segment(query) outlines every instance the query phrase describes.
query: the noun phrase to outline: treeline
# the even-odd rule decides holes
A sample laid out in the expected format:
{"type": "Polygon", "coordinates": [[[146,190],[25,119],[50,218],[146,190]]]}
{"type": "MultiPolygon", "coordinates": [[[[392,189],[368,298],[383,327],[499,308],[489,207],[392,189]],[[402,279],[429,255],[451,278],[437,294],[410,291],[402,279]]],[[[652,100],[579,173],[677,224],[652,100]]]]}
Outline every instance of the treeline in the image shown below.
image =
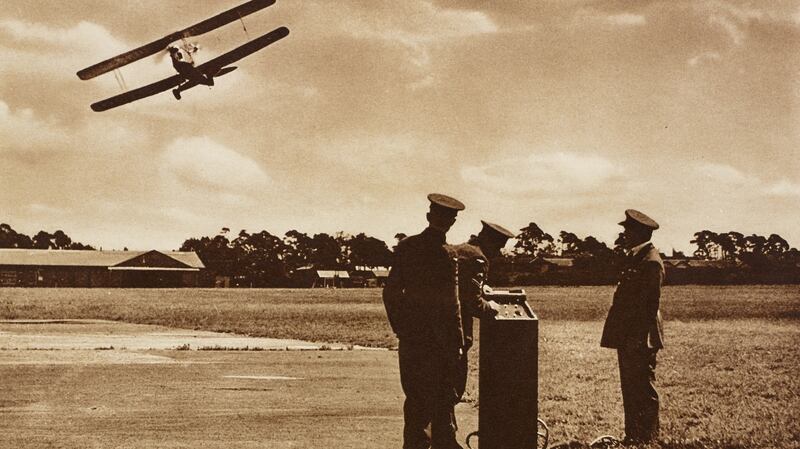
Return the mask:
{"type": "Polygon", "coordinates": [[[694,239],[689,242],[698,247],[694,252],[695,258],[710,260],[717,260],[740,261],[752,267],[790,265],[800,263],[800,250],[792,248],[786,240],[777,234],[771,234],[767,237],[755,234],[746,236],[739,232],[731,231],[719,234],[708,230],[703,230],[694,234],[694,239]]]}
{"type": "MultiPolygon", "coordinates": [[[[678,250],[661,256],[666,260],[667,282],[673,284],[721,284],[800,283],[800,252],[778,234],[771,234],[767,237],[756,234],[746,235],[736,231],[721,233],[704,230],[696,232],[690,242],[697,247],[690,258],[678,250]]],[[[614,283],[625,256],[619,235],[612,248],[590,235],[583,239],[570,232],[561,231],[556,239],[533,222],[520,230],[512,252],[507,254],[493,265],[493,281],[498,284],[509,285],[593,285],[614,283]]]]}
{"type": "Polygon", "coordinates": [[[2,223],[0,226],[0,248],[39,249],[60,249],[83,250],[95,250],[91,245],[85,245],[79,242],[73,242],[71,238],[61,230],[57,230],[51,234],[51,233],[41,230],[32,237],[17,232],[8,224],[2,223]]]}
{"type": "Polygon", "coordinates": [[[279,287],[294,286],[297,280],[292,276],[298,268],[307,267],[328,270],[352,270],[360,266],[387,266],[391,264],[392,253],[384,241],[361,233],[353,236],[341,232],[331,235],[324,233],[310,235],[294,230],[288,231],[282,237],[263,231],[251,234],[243,230],[231,237],[229,228],[223,228],[219,234],[213,237],[189,238],[181,245],[180,251],[195,251],[207,267],[208,276],[228,276],[234,286],[257,287],[279,287]]]}
{"type": "MultiPolygon", "coordinates": [[[[243,230],[233,235],[227,227],[217,235],[186,239],[180,247],[180,251],[195,251],[206,266],[205,275],[212,279],[217,276],[229,277],[234,286],[283,287],[297,285],[293,275],[303,266],[321,270],[353,270],[357,267],[391,266],[392,252],[386,242],[362,233],[351,235],[341,232],[333,234],[320,233],[311,235],[294,230],[276,236],[265,230],[253,234],[243,230]]],[[[614,283],[626,255],[619,238],[610,246],[590,235],[583,239],[570,231],[561,231],[554,235],[543,230],[535,223],[530,223],[519,231],[511,249],[493,262],[490,280],[494,285],[528,285],[545,284],[568,285],[593,285],[614,283]]],[[[676,250],[663,256],[668,259],[668,283],[799,283],[800,252],[779,235],[745,235],[736,231],[720,233],[703,230],[695,233],[691,242],[696,248],[689,257],[676,250]]],[[[57,249],[95,249],[91,246],[74,241],[60,229],[52,233],[41,231],[31,237],[16,232],[8,224],[0,224],[0,248],[57,249]]],[[[405,234],[399,233],[394,237],[398,240],[404,238],[405,234]]]]}
{"type": "Polygon", "coordinates": [[[560,231],[555,237],[541,228],[533,222],[520,229],[512,250],[504,254],[501,259],[493,261],[490,281],[497,285],[601,285],[615,282],[619,269],[625,258],[625,251],[622,247],[620,238],[615,239],[613,248],[591,235],[582,238],[569,231],[560,231]]]}

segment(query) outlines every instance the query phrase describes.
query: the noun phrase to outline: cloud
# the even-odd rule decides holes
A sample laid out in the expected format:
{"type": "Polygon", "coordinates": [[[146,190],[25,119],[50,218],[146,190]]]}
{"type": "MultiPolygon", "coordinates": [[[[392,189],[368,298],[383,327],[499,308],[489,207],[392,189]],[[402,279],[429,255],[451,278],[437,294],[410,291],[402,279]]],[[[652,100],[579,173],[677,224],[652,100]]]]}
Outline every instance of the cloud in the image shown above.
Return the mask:
{"type": "Polygon", "coordinates": [[[718,61],[722,59],[721,55],[719,53],[711,51],[707,51],[699,54],[687,60],[688,65],[694,67],[705,62],[709,61],[718,61]]]}
{"type": "MultiPolygon", "coordinates": [[[[90,22],[82,21],[71,27],[56,27],[34,22],[13,19],[0,20],[0,37],[4,35],[10,39],[0,39],[0,77],[11,75],[18,77],[22,74],[35,76],[41,87],[43,75],[49,78],[48,83],[54,80],[73,83],[78,79],[75,73],[80,69],[138,46],[115,37],[104,27],[90,22]],[[14,72],[3,73],[3,67],[14,67],[14,72]]],[[[167,58],[152,57],[135,63],[135,69],[128,67],[120,68],[120,76],[124,73],[125,84],[130,88],[145,84],[173,71],[167,58]]],[[[110,72],[88,82],[92,85],[100,85],[106,92],[120,87],[110,72]]]]}
{"type": "Polygon", "coordinates": [[[461,169],[461,176],[464,181],[479,184],[499,193],[524,194],[529,193],[564,194],[584,194],[593,192],[622,175],[624,170],[611,161],[598,155],[566,152],[554,152],[552,153],[534,153],[525,158],[512,158],[482,166],[467,166],[461,169]]]}
{"type": "Polygon", "coordinates": [[[0,151],[27,159],[44,154],[90,153],[101,153],[109,155],[140,148],[147,139],[142,133],[119,122],[108,118],[98,117],[79,126],[70,127],[56,119],[40,117],[33,109],[25,108],[13,110],[4,101],[0,99],[0,151]]]}
{"type": "Polygon", "coordinates": [[[589,8],[582,8],[577,10],[572,18],[571,26],[581,26],[591,24],[614,28],[633,27],[637,27],[646,25],[647,21],[644,15],[625,12],[621,13],[613,14],[589,8]]]}
{"type": "Polygon", "coordinates": [[[207,137],[177,138],[167,146],[161,158],[162,164],[161,170],[163,175],[174,181],[185,189],[190,190],[199,189],[199,193],[208,192],[223,195],[241,196],[267,186],[271,179],[255,161],[207,137]]]}
{"type": "Polygon", "coordinates": [[[696,169],[698,173],[712,181],[721,182],[728,184],[738,184],[742,185],[747,184],[752,184],[757,181],[756,179],[743,173],[739,170],[729,165],[714,163],[704,163],[699,165],[696,169]]]}
{"type": "Polygon", "coordinates": [[[432,85],[435,80],[431,72],[435,63],[444,61],[434,61],[436,52],[451,44],[461,44],[471,38],[500,32],[498,25],[485,13],[461,8],[455,9],[434,5],[430,0],[410,0],[401,2],[389,1],[384,2],[338,3],[333,7],[331,2],[305,3],[302,14],[311,16],[307,22],[315,24],[315,28],[307,30],[306,34],[317,38],[330,36],[334,38],[343,36],[360,41],[359,44],[369,46],[374,50],[378,48],[387,55],[387,61],[399,61],[401,70],[409,72],[408,76],[413,79],[406,86],[412,90],[432,85]]]}
{"type": "Polygon", "coordinates": [[[434,76],[429,74],[424,77],[418,80],[411,83],[407,86],[409,90],[415,91],[418,90],[428,88],[432,86],[437,82],[434,76]]]}
{"type": "Polygon", "coordinates": [[[30,43],[43,44],[50,47],[63,49],[74,48],[86,48],[87,51],[112,53],[125,49],[125,44],[112,36],[108,30],[101,26],[90,22],[82,21],[70,28],[54,28],[38,23],[34,23],[11,19],[0,20],[0,29],[20,44],[30,43]]]}
{"type": "Polygon", "coordinates": [[[800,197],[800,183],[792,182],[784,179],[767,187],[766,192],[771,195],[778,196],[789,196],[787,197],[795,196],[800,197]]]}
{"type": "Polygon", "coordinates": [[[44,147],[58,148],[61,138],[64,134],[64,130],[54,129],[53,124],[36,117],[32,109],[25,108],[14,111],[4,101],[0,100],[0,152],[13,150],[22,151],[44,147]]]}
{"type": "Polygon", "coordinates": [[[767,2],[762,2],[759,8],[748,6],[739,6],[726,1],[709,1],[707,2],[693,2],[692,7],[702,16],[706,17],[709,24],[723,31],[735,46],[739,46],[744,43],[748,35],[748,29],[753,22],[768,23],[798,23],[788,10],[783,9],[777,4],[771,4],[767,2]]]}
{"type": "Polygon", "coordinates": [[[63,208],[53,206],[48,204],[36,203],[29,204],[27,208],[30,212],[34,214],[38,214],[44,216],[56,216],[61,215],[65,212],[63,208]]]}
{"type": "Polygon", "coordinates": [[[0,57],[7,63],[13,63],[18,70],[40,72],[44,69],[49,71],[70,73],[80,69],[79,65],[83,63],[95,62],[126,50],[127,45],[114,37],[102,26],[87,22],[81,22],[70,28],[55,28],[43,24],[10,19],[0,21],[0,34],[4,34],[11,38],[4,45],[0,45],[0,57]],[[5,46],[10,44],[14,44],[9,49],[5,46]]]}
{"type": "Polygon", "coordinates": [[[706,163],[698,165],[695,170],[704,177],[717,184],[722,184],[721,189],[728,191],[732,195],[738,195],[744,198],[753,196],[757,197],[767,195],[781,197],[785,197],[800,196],[800,184],[785,179],[775,182],[766,181],[756,176],[747,174],[729,165],[714,163],[706,163]],[[731,191],[732,188],[740,190],[731,191]]]}
{"type": "Polygon", "coordinates": [[[716,25],[722,28],[732,41],[734,45],[741,45],[746,36],[745,32],[742,27],[741,24],[729,16],[713,14],[709,18],[709,23],[716,25]]]}
{"type": "Polygon", "coordinates": [[[413,183],[429,177],[431,172],[447,164],[447,153],[440,149],[440,145],[428,139],[423,139],[415,135],[403,134],[372,135],[355,133],[342,136],[320,144],[317,154],[321,155],[325,164],[335,168],[347,179],[356,177],[364,184],[378,184],[385,185],[399,178],[408,183],[413,183]],[[427,167],[420,171],[419,167],[427,167]]]}
{"type": "Polygon", "coordinates": [[[448,39],[457,39],[484,34],[494,33],[498,31],[497,25],[484,13],[477,11],[473,11],[443,8],[438,8],[428,1],[400,2],[396,7],[403,10],[380,14],[356,14],[344,21],[345,29],[352,35],[359,38],[376,39],[397,43],[407,46],[420,45],[448,39]]]}
{"type": "Polygon", "coordinates": [[[641,26],[646,24],[646,18],[642,15],[627,13],[608,15],[605,19],[606,22],[612,25],[621,26],[641,26]]]}

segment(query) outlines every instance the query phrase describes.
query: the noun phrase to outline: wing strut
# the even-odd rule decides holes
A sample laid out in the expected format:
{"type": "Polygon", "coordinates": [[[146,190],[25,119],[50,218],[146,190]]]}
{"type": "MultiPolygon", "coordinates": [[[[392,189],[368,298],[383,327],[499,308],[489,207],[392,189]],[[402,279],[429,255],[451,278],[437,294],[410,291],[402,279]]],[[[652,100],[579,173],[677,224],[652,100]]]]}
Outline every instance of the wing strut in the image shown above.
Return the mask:
{"type": "Polygon", "coordinates": [[[239,18],[242,25],[244,31],[246,35],[246,37],[248,41],[250,40],[248,31],[247,30],[246,26],[243,19],[241,15],[240,14],[239,18]]]}

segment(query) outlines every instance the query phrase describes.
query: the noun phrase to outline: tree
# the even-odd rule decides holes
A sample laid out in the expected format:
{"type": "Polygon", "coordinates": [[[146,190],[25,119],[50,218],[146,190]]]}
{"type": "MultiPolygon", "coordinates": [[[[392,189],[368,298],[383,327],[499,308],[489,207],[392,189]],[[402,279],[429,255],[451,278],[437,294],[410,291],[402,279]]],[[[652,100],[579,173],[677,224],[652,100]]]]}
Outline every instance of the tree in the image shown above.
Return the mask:
{"type": "Polygon", "coordinates": [[[283,240],[285,245],[285,256],[284,260],[287,272],[291,273],[298,268],[306,266],[310,264],[312,259],[313,253],[312,238],[307,235],[296,230],[287,231],[283,240]]]}
{"type": "Polygon", "coordinates": [[[582,240],[573,233],[565,231],[561,231],[559,234],[559,244],[561,248],[561,255],[567,257],[572,257],[576,256],[579,252],[579,246],[582,240]]]}
{"type": "Polygon", "coordinates": [[[765,253],[772,256],[779,256],[786,252],[790,250],[790,246],[787,241],[780,236],[776,234],[771,234],[767,239],[765,247],[765,253]]]}
{"type": "Polygon", "coordinates": [[[520,229],[520,233],[517,237],[517,241],[514,246],[514,252],[517,254],[526,255],[534,257],[545,256],[551,256],[555,254],[554,240],[552,236],[544,231],[535,223],[531,222],[529,225],[520,229]]]}
{"type": "Polygon", "coordinates": [[[792,248],[787,251],[781,256],[784,263],[790,267],[796,267],[800,266],[800,249],[792,248]]]}
{"type": "Polygon", "coordinates": [[[196,252],[205,265],[209,272],[217,275],[232,276],[236,273],[236,262],[237,260],[235,252],[231,246],[230,241],[223,235],[217,235],[213,239],[208,237],[196,238],[190,238],[183,242],[180,249],[182,251],[192,251],[196,252]]]}
{"type": "Polygon", "coordinates": [[[312,251],[311,260],[311,264],[319,268],[324,268],[331,269],[340,267],[343,257],[341,247],[335,238],[325,233],[320,233],[313,236],[310,243],[312,251]]]}
{"type": "Polygon", "coordinates": [[[745,237],[744,244],[745,252],[753,254],[764,254],[767,243],[767,239],[765,237],[755,234],[745,237]]]}
{"type": "Polygon", "coordinates": [[[695,256],[702,259],[711,259],[718,244],[719,239],[717,234],[708,230],[704,230],[694,233],[694,239],[689,242],[698,246],[694,253],[695,256]]]}
{"type": "Polygon", "coordinates": [[[58,230],[51,234],[45,231],[40,231],[32,238],[24,234],[18,233],[12,229],[10,225],[4,223],[0,225],[0,248],[44,249],[95,250],[92,246],[83,244],[79,242],[73,242],[71,238],[62,230],[58,230]]]}
{"type": "Polygon", "coordinates": [[[34,249],[52,249],[56,247],[53,241],[53,235],[44,231],[39,231],[32,239],[34,249]]]}
{"type": "Polygon", "coordinates": [[[70,237],[65,234],[62,230],[56,230],[52,235],[52,243],[55,249],[70,249],[73,243],[70,237]]]}
{"type": "Polygon", "coordinates": [[[362,232],[346,241],[349,249],[349,258],[348,262],[350,266],[366,266],[373,267],[390,265],[392,255],[386,243],[376,238],[367,236],[362,232]]]}
{"type": "Polygon", "coordinates": [[[4,223],[0,225],[0,248],[18,248],[29,249],[33,247],[33,243],[29,236],[22,234],[16,232],[10,225],[4,223]]]}
{"type": "Polygon", "coordinates": [[[731,231],[727,233],[717,234],[713,242],[717,244],[723,259],[733,260],[736,259],[739,254],[744,251],[744,245],[745,239],[742,233],[731,231]]]}
{"type": "Polygon", "coordinates": [[[577,246],[579,253],[590,255],[597,258],[605,258],[610,257],[613,252],[605,243],[598,240],[592,236],[587,236],[584,240],[579,242],[577,246]]]}
{"type": "Polygon", "coordinates": [[[249,234],[242,229],[238,238],[231,242],[236,254],[236,271],[239,276],[245,276],[246,286],[257,287],[272,287],[286,285],[288,278],[283,260],[287,247],[281,238],[275,236],[264,230],[258,233],[249,234]]]}
{"type": "Polygon", "coordinates": [[[344,233],[343,231],[339,231],[334,235],[334,239],[339,247],[339,255],[337,258],[337,266],[343,267],[349,264],[350,258],[350,254],[351,250],[349,244],[349,242],[352,237],[348,234],[344,233]]]}
{"type": "Polygon", "coordinates": [[[584,269],[597,275],[604,275],[610,272],[616,272],[616,253],[604,243],[592,236],[588,236],[582,240],[578,239],[576,246],[577,251],[574,264],[578,268],[584,269]]]}

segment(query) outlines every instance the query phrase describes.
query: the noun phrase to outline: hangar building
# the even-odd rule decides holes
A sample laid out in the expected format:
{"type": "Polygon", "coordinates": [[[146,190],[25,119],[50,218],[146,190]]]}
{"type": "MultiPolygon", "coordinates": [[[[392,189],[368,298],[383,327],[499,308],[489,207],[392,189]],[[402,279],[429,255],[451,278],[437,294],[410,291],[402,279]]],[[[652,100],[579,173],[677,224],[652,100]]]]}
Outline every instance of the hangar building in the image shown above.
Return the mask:
{"type": "Polygon", "coordinates": [[[0,249],[0,287],[134,287],[138,288],[157,287],[196,287],[198,283],[198,275],[205,267],[195,252],[125,251],[0,249]]]}

